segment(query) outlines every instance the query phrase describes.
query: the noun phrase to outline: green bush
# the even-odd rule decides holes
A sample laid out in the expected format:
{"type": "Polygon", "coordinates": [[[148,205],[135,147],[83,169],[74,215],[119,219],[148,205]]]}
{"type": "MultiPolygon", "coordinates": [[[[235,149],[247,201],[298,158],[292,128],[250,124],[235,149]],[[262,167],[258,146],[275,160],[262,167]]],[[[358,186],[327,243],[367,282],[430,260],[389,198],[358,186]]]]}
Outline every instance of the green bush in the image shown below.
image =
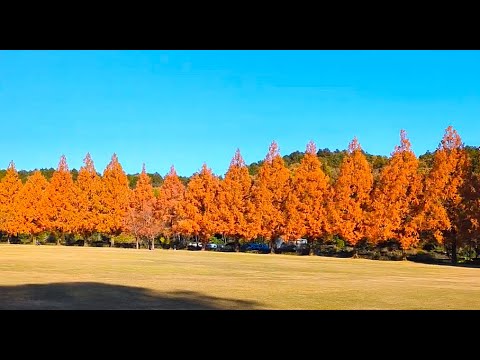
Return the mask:
{"type": "Polygon", "coordinates": [[[223,240],[213,236],[211,238],[210,236],[209,242],[213,244],[221,245],[225,243],[224,242],[223,240]]]}
{"type": "Polygon", "coordinates": [[[344,240],[337,237],[335,239],[334,237],[335,244],[337,249],[341,250],[345,249],[346,245],[345,241],[344,240]]]}
{"type": "Polygon", "coordinates": [[[467,246],[460,248],[458,252],[458,258],[462,258],[466,261],[470,261],[477,257],[477,255],[475,249],[467,246]]]}
{"type": "Polygon", "coordinates": [[[166,238],[162,236],[163,237],[160,237],[159,241],[162,246],[170,245],[172,242],[172,240],[168,238],[166,238]]]}
{"type": "Polygon", "coordinates": [[[128,234],[123,233],[117,236],[113,236],[114,241],[115,245],[116,243],[121,244],[135,243],[136,242],[134,236],[132,236],[128,234]]]}

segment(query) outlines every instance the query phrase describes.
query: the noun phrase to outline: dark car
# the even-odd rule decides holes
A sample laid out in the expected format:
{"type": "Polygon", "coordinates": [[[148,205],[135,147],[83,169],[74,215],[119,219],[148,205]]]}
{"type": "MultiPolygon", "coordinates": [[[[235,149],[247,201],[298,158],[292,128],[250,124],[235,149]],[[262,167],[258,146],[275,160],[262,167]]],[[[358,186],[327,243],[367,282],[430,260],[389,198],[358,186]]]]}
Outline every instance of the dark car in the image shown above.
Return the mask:
{"type": "Polygon", "coordinates": [[[297,244],[299,245],[292,243],[282,243],[279,247],[275,249],[275,253],[280,254],[285,254],[285,253],[289,254],[308,255],[309,255],[310,249],[308,245],[306,244],[297,244]]]}
{"type": "Polygon", "coordinates": [[[279,254],[284,253],[295,253],[297,249],[297,246],[294,244],[282,243],[279,247],[275,249],[275,253],[279,254]]]}
{"type": "Polygon", "coordinates": [[[221,245],[217,250],[217,251],[226,252],[235,252],[236,250],[236,244],[233,242],[231,242],[224,245],[221,245]]]}
{"type": "Polygon", "coordinates": [[[205,245],[205,250],[212,251],[217,251],[219,249],[219,245],[218,245],[214,243],[209,243],[205,245]]]}
{"type": "Polygon", "coordinates": [[[267,254],[271,252],[271,251],[268,245],[263,243],[246,243],[241,246],[240,249],[241,252],[249,252],[267,254]]]}
{"type": "Polygon", "coordinates": [[[310,253],[310,245],[306,244],[301,244],[297,245],[296,253],[299,255],[309,255],[310,253]]]}

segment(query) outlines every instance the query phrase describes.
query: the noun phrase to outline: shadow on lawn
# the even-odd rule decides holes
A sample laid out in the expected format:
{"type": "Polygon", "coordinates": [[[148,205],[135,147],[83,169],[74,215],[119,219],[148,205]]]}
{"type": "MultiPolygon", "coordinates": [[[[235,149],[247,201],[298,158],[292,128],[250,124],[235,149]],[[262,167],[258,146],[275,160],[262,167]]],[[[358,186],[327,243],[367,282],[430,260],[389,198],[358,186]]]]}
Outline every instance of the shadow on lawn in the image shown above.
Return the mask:
{"type": "Polygon", "coordinates": [[[162,293],[143,288],[91,282],[74,282],[71,283],[31,284],[14,286],[0,286],[0,309],[18,309],[45,310],[54,309],[77,310],[200,310],[228,310],[232,309],[245,310],[255,309],[259,304],[255,302],[233,299],[211,297],[197,292],[185,291],[162,293]]]}
{"type": "Polygon", "coordinates": [[[450,259],[439,259],[420,257],[411,256],[407,256],[408,261],[430,265],[453,266],[454,267],[477,268],[480,268],[480,263],[477,261],[464,262],[460,262],[456,264],[452,264],[450,259]]]}

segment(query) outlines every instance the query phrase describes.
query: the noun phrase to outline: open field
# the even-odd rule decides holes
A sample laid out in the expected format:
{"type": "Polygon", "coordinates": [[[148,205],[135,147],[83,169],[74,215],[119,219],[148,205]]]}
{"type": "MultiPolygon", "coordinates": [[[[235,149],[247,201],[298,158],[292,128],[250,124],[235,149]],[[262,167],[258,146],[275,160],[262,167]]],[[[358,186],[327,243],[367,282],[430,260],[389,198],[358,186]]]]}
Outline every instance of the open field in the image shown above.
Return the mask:
{"type": "Polygon", "coordinates": [[[480,309],[480,269],[401,262],[387,262],[358,259],[342,259],[313,256],[270,255],[162,250],[155,251],[108,248],[92,248],[56,246],[0,245],[0,309],[480,309]]]}

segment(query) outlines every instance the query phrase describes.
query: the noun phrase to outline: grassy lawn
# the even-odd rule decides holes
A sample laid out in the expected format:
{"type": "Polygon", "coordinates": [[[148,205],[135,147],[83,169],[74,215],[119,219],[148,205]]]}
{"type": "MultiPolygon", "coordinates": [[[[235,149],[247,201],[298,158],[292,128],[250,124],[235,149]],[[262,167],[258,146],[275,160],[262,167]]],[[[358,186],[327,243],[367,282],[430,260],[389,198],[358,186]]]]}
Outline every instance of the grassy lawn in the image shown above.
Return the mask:
{"type": "Polygon", "coordinates": [[[18,245],[0,245],[0,309],[480,309],[480,269],[401,262],[388,262],[359,259],[340,259],[314,256],[268,255],[237,253],[175,251],[171,250],[149,250],[18,245]]]}

